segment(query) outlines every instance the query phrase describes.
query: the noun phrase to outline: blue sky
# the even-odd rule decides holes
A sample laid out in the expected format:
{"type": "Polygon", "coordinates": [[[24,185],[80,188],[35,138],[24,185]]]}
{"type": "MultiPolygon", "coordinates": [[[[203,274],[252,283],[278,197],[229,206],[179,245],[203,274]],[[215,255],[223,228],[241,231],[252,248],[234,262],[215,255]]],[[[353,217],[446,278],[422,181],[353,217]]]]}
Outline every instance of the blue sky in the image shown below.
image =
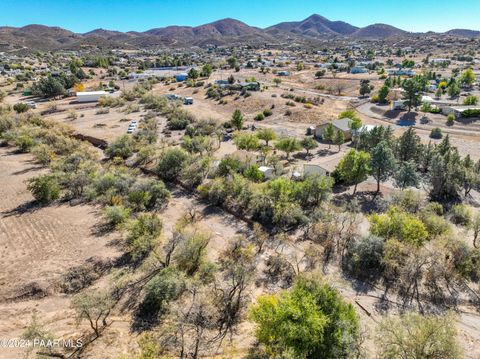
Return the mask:
{"type": "Polygon", "coordinates": [[[220,1],[208,0],[50,0],[0,0],[0,26],[23,26],[31,23],[63,27],[76,32],[85,32],[98,28],[125,31],[133,30],[139,31],[171,25],[187,25],[194,26],[228,17],[235,18],[253,26],[264,27],[284,21],[294,21],[303,19],[314,12],[333,20],[342,20],[357,26],[364,26],[374,23],[387,23],[409,31],[443,31],[455,28],[466,28],[480,30],[480,0],[461,0],[457,1],[447,0],[343,0],[254,0],[246,1],[224,0],[220,1]]]}

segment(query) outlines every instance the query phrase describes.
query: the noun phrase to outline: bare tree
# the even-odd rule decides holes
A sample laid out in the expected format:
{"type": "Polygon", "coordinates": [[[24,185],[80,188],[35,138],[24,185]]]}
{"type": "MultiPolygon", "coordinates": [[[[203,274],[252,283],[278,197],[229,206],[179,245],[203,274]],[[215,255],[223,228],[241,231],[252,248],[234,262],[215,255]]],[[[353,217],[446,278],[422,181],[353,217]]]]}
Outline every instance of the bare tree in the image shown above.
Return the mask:
{"type": "Polygon", "coordinates": [[[83,320],[87,320],[94,333],[95,337],[99,337],[103,328],[107,326],[107,319],[113,307],[114,303],[111,297],[110,293],[97,290],[93,290],[79,294],[73,298],[72,304],[76,312],[76,320],[79,325],[83,320]]]}

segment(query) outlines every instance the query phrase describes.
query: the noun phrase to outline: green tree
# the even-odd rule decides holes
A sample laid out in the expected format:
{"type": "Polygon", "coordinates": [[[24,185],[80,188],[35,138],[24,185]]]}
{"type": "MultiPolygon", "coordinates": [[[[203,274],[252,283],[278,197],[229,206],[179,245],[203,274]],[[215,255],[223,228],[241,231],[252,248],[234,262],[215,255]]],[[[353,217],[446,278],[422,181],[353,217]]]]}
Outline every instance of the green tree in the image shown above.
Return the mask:
{"type": "Polygon", "coordinates": [[[242,113],[240,110],[236,109],[233,114],[232,117],[231,121],[232,125],[235,129],[240,130],[243,128],[244,122],[244,118],[242,113]]]}
{"type": "Polygon", "coordinates": [[[276,134],[274,130],[273,129],[265,128],[261,128],[263,129],[259,129],[256,134],[259,139],[265,141],[265,145],[268,146],[270,141],[272,141],[276,139],[276,134]]]}
{"type": "Polygon", "coordinates": [[[317,206],[323,201],[327,199],[331,192],[334,181],[332,177],[315,174],[311,175],[307,175],[303,181],[298,183],[295,189],[295,196],[301,203],[302,207],[317,206]]]}
{"type": "MultiPolygon", "coordinates": [[[[428,178],[430,186],[430,196],[434,199],[447,199],[458,198],[463,184],[463,178],[462,163],[460,157],[456,148],[449,148],[441,152],[441,143],[437,148],[437,153],[434,154],[432,159],[428,178]]],[[[443,141],[449,137],[447,136],[443,141]]]]}
{"type": "Polygon", "coordinates": [[[408,187],[414,187],[418,188],[421,182],[421,178],[417,170],[417,165],[412,161],[408,161],[400,164],[398,171],[394,175],[395,182],[395,186],[403,190],[408,187]]]}
{"type": "Polygon", "coordinates": [[[425,88],[425,83],[423,77],[416,77],[405,81],[402,86],[404,90],[403,97],[405,103],[408,107],[408,112],[410,112],[413,107],[418,106],[421,102],[421,93],[425,88]]]}
{"type": "Polygon", "coordinates": [[[188,73],[188,77],[193,80],[196,80],[199,76],[200,75],[198,71],[194,68],[191,68],[188,73]]]}
{"type": "Polygon", "coordinates": [[[37,82],[32,86],[32,93],[39,96],[46,97],[56,97],[61,96],[65,94],[65,88],[62,82],[57,78],[51,76],[47,76],[49,77],[44,78],[37,82]]]}
{"type": "Polygon", "coordinates": [[[365,79],[360,81],[360,87],[359,92],[361,96],[364,96],[372,92],[373,87],[370,83],[370,80],[367,80],[365,79]]]}
{"type": "Polygon", "coordinates": [[[447,91],[448,94],[452,99],[457,97],[459,96],[461,91],[459,86],[456,81],[453,81],[453,82],[449,84],[447,91]]]}
{"type": "Polygon", "coordinates": [[[287,160],[288,159],[289,159],[290,154],[293,152],[298,151],[302,148],[300,143],[296,138],[290,137],[286,137],[278,140],[275,144],[275,148],[281,151],[285,152],[287,160]]]}
{"type": "Polygon", "coordinates": [[[358,348],[359,328],[359,319],[352,305],[345,302],[337,291],[315,276],[303,276],[297,279],[293,287],[289,290],[285,290],[276,295],[264,295],[259,297],[256,304],[250,308],[250,317],[257,325],[255,332],[258,341],[265,346],[267,354],[273,357],[288,357],[309,359],[320,358],[345,358],[352,354],[358,348]]]}
{"type": "Polygon", "coordinates": [[[233,69],[237,67],[238,66],[238,62],[236,58],[233,56],[232,56],[227,59],[227,63],[228,63],[231,69],[233,69]]]}
{"type": "Polygon", "coordinates": [[[422,146],[420,137],[416,133],[414,127],[409,127],[402,135],[398,141],[397,146],[397,156],[399,160],[403,162],[412,160],[416,161],[420,158],[422,150],[422,146]]]}
{"type": "Polygon", "coordinates": [[[99,290],[92,290],[90,291],[81,293],[75,296],[72,300],[72,304],[76,314],[76,319],[77,323],[81,323],[83,320],[87,320],[96,337],[99,337],[103,328],[107,327],[107,319],[113,307],[114,303],[109,293],[103,292],[99,290]]]}
{"type": "Polygon", "coordinates": [[[260,182],[264,180],[264,176],[262,172],[260,171],[258,166],[256,165],[250,165],[244,172],[244,176],[254,182],[260,182]]]}
{"type": "Polygon", "coordinates": [[[371,156],[371,160],[372,176],[376,179],[377,183],[377,193],[380,192],[380,182],[384,182],[390,178],[395,172],[396,167],[396,163],[393,151],[385,141],[381,141],[372,151],[371,156]]]}
{"type": "Polygon", "coordinates": [[[347,119],[354,120],[360,120],[355,110],[353,109],[347,109],[339,114],[338,119],[349,118],[347,119]]]}
{"type": "Polygon", "coordinates": [[[387,102],[387,97],[390,91],[390,88],[386,85],[385,85],[381,87],[378,93],[379,104],[380,103],[382,103],[383,104],[387,102]]]}
{"type": "Polygon", "coordinates": [[[334,144],[338,145],[338,151],[340,151],[341,147],[345,140],[345,136],[342,130],[336,130],[334,136],[333,140],[334,144]]]}
{"type": "Polygon", "coordinates": [[[310,150],[312,150],[318,147],[318,143],[311,137],[306,137],[300,142],[302,147],[306,150],[306,155],[309,156],[310,152],[310,150]]]}
{"type": "Polygon", "coordinates": [[[328,123],[324,130],[322,134],[322,139],[327,142],[328,142],[329,146],[329,150],[331,146],[331,145],[334,141],[335,137],[335,129],[332,123],[328,123]]]}
{"type": "Polygon", "coordinates": [[[274,84],[278,87],[282,82],[282,80],[280,78],[276,77],[273,79],[274,84]]]}
{"type": "Polygon", "coordinates": [[[209,78],[213,71],[211,64],[204,64],[202,68],[201,75],[201,76],[209,78]]]}
{"type": "Polygon", "coordinates": [[[475,83],[476,79],[476,78],[475,74],[471,68],[467,68],[462,74],[460,78],[460,82],[463,86],[470,87],[475,83]]]}
{"type": "Polygon", "coordinates": [[[382,358],[388,359],[433,358],[441,358],[458,359],[463,357],[460,345],[457,341],[457,335],[456,322],[454,316],[450,314],[442,316],[430,315],[423,316],[417,313],[411,313],[404,314],[397,318],[393,317],[382,320],[378,327],[376,341],[382,358]]]}
{"type": "Polygon", "coordinates": [[[348,125],[355,143],[355,146],[358,146],[358,142],[359,130],[361,129],[362,125],[362,121],[357,117],[356,117],[350,121],[348,125]]]}
{"type": "Polygon", "coordinates": [[[316,70],[315,77],[316,78],[318,79],[324,76],[325,74],[325,70],[318,70],[317,72],[316,70]]]}
{"type": "Polygon", "coordinates": [[[345,156],[339,163],[336,168],[338,171],[342,180],[349,184],[354,184],[353,194],[356,194],[357,184],[367,179],[368,175],[371,171],[370,164],[371,159],[370,155],[366,152],[362,151],[350,150],[345,156]]]}

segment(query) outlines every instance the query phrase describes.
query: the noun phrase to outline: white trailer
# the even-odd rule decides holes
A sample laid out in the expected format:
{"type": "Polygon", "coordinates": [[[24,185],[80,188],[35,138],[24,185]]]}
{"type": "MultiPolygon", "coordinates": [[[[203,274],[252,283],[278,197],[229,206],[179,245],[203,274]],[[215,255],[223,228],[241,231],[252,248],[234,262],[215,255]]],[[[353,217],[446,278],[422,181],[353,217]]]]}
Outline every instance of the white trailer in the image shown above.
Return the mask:
{"type": "Polygon", "coordinates": [[[81,103],[94,102],[98,102],[98,101],[102,96],[106,96],[108,93],[105,91],[93,91],[89,92],[77,92],[76,95],[77,102],[81,103]]]}

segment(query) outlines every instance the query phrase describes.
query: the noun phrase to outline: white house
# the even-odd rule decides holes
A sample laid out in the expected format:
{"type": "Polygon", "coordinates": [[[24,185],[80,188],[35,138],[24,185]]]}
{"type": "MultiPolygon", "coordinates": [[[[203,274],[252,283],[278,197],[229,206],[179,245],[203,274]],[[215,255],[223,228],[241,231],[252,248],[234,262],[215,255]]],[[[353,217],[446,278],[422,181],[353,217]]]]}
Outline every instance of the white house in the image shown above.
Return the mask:
{"type": "Polygon", "coordinates": [[[304,176],[313,175],[311,174],[316,174],[325,176],[329,175],[329,172],[325,169],[319,165],[313,164],[304,164],[304,176]]]}

